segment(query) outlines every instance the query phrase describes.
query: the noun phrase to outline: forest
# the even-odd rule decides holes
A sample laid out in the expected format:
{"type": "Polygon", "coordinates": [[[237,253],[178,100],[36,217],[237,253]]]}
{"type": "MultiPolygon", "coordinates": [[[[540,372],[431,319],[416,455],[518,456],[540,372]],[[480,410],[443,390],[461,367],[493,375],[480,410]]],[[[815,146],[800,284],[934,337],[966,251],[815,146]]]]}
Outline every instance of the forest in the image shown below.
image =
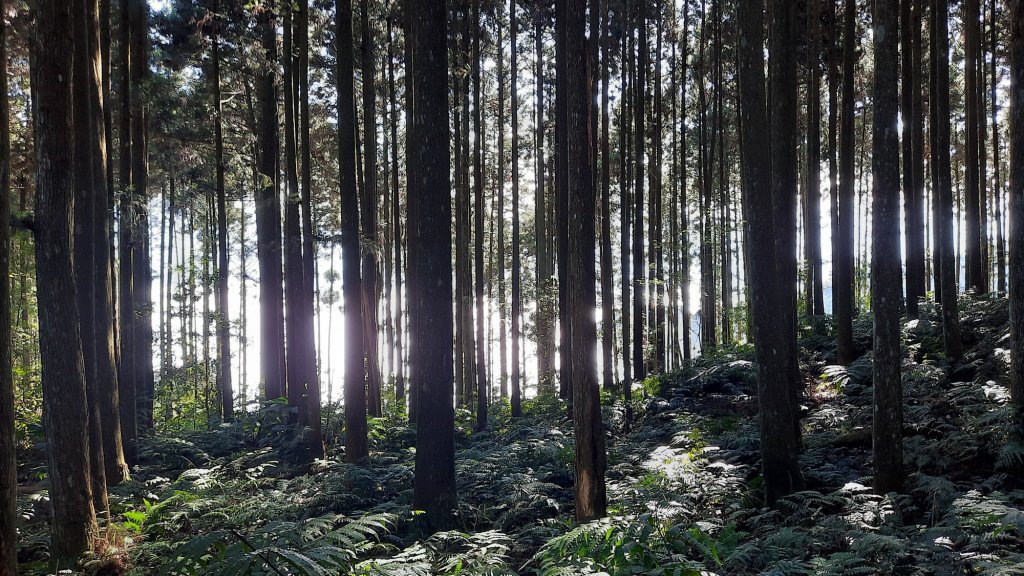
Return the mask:
{"type": "Polygon", "coordinates": [[[1024,575],[1024,0],[0,0],[0,574],[382,576],[1024,575]]]}

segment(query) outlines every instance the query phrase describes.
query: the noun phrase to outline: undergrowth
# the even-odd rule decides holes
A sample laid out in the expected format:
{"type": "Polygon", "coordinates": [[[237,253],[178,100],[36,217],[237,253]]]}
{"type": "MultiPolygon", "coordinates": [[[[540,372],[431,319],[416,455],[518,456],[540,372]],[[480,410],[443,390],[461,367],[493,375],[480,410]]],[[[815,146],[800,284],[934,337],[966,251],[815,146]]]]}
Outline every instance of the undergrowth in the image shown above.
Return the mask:
{"type": "MultiPolygon", "coordinates": [[[[621,403],[605,403],[604,414],[609,436],[609,517],[579,526],[572,520],[573,440],[565,405],[554,397],[525,401],[524,416],[512,422],[506,403],[494,404],[486,431],[472,434],[472,414],[460,412],[457,430],[458,530],[427,536],[421,532],[412,501],[414,431],[398,412],[371,423],[372,456],[366,466],[345,465],[342,448],[333,447],[327,458],[307,466],[298,450],[302,431],[286,424],[282,406],[271,403],[237,421],[206,432],[177,432],[145,438],[139,450],[144,462],[130,481],[113,490],[107,543],[83,568],[92,574],[387,575],[752,575],[1001,575],[1024,574],[1024,490],[1015,474],[1024,462],[1024,447],[1008,438],[1006,300],[965,300],[963,325],[970,352],[957,364],[943,357],[937,309],[925,304],[921,320],[904,324],[906,494],[874,495],[870,488],[871,361],[869,316],[859,319],[855,331],[862,357],[847,367],[834,366],[834,338],[830,324],[818,320],[801,328],[805,384],[802,463],[808,490],[787,497],[774,508],[765,508],[759,471],[755,366],[748,345],[689,362],[682,370],[636,384],[635,418],[627,428],[621,403]]],[[[19,502],[25,520],[19,552],[25,574],[46,573],[45,491],[34,491],[19,502]]]]}

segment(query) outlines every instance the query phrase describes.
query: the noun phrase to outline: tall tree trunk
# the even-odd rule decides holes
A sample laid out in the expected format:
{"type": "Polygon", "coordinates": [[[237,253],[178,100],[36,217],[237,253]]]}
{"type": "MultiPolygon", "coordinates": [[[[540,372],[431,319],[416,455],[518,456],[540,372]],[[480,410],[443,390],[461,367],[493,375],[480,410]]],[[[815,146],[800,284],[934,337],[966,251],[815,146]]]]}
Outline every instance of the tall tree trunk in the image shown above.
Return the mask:
{"type": "Polygon", "coordinates": [[[900,243],[900,186],[899,143],[897,128],[899,113],[897,84],[899,63],[897,25],[897,4],[889,2],[876,2],[873,11],[874,62],[872,163],[873,183],[872,224],[871,295],[873,315],[873,441],[874,489],[878,494],[903,491],[901,348],[900,328],[901,266],[900,243]]]}
{"type": "MultiPolygon", "coordinates": [[[[566,79],[569,73],[567,61],[564,57],[565,41],[565,15],[566,7],[563,2],[556,2],[555,9],[556,38],[555,43],[556,64],[555,121],[555,206],[557,245],[558,305],[559,350],[559,397],[572,401],[572,340],[568,296],[569,254],[568,250],[570,209],[568,191],[568,181],[569,169],[566,164],[568,155],[566,93],[566,79]]],[[[585,51],[581,57],[587,58],[585,51]]]]}
{"type": "Polygon", "coordinates": [[[231,421],[233,417],[233,394],[231,378],[230,319],[228,304],[228,290],[229,266],[227,236],[227,209],[225,185],[225,168],[223,134],[223,109],[221,91],[220,64],[220,29],[219,0],[213,0],[213,14],[216,19],[211,47],[211,54],[213,74],[211,79],[215,127],[216,197],[218,262],[217,291],[216,297],[217,305],[218,385],[221,401],[221,416],[224,421],[231,421]]]}
{"type": "Polygon", "coordinates": [[[484,216],[485,212],[484,189],[484,160],[482,150],[486,138],[485,125],[482,120],[481,81],[480,65],[483,57],[480,47],[482,31],[482,25],[480,17],[480,0],[473,0],[471,13],[473,86],[473,121],[476,136],[474,142],[474,170],[473,181],[474,187],[475,245],[474,270],[475,274],[476,346],[476,405],[477,430],[485,429],[487,422],[487,413],[488,391],[485,349],[488,343],[484,329],[484,216]]]}
{"type": "Polygon", "coordinates": [[[590,133],[591,73],[587,55],[587,40],[585,26],[586,0],[569,0],[561,15],[565,19],[562,56],[566,61],[565,93],[567,155],[560,166],[570,171],[567,178],[569,201],[574,209],[570,218],[569,243],[569,298],[572,345],[573,379],[572,385],[575,446],[575,517],[580,522],[605,516],[606,512],[604,475],[607,464],[595,359],[596,331],[594,312],[596,304],[595,281],[595,210],[596,199],[592,171],[594,134],[590,133]],[[568,61],[583,64],[569,66],[568,61]]]}
{"type": "Polygon", "coordinates": [[[282,6],[283,20],[283,41],[282,45],[284,120],[284,235],[285,328],[287,397],[290,409],[288,415],[291,423],[304,422],[307,418],[304,394],[309,375],[315,365],[307,365],[304,353],[309,344],[303,341],[301,316],[307,312],[300,306],[303,295],[303,263],[297,152],[297,88],[295,63],[293,3],[282,6]]]}
{"type": "Polygon", "coordinates": [[[681,54],[680,87],[680,99],[681,121],[679,131],[680,144],[681,172],[679,178],[681,187],[680,196],[680,211],[682,243],[680,268],[682,272],[681,295],[682,302],[681,319],[683,358],[687,361],[692,357],[690,291],[691,280],[690,271],[689,210],[687,196],[687,161],[686,98],[687,75],[689,55],[688,48],[689,24],[689,7],[684,4],[681,54]]]}
{"type": "Polygon", "coordinates": [[[922,84],[922,25],[923,0],[903,0],[900,22],[903,72],[902,116],[909,125],[903,136],[905,225],[906,247],[906,296],[908,316],[917,317],[919,309],[919,302],[926,294],[925,262],[924,187],[924,147],[922,84]]]}
{"type": "Polygon", "coordinates": [[[138,403],[136,396],[135,356],[132,352],[135,340],[135,325],[133,307],[133,254],[137,214],[132,197],[132,159],[131,110],[133,94],[131,78],[131,56],[129,2],[123,0],[120,4],[119,23],[120,108],[119,113],[119,176],[120,194],[118,232],[118,306],[119,368],[118,377],[120,397],[119,409],[122,427],[122,440],[127,464],[131,466],[137,463],[137,440],[139,428],[138,403]]]}
{"type": "Polygon", "coordinates": [[[499,335],[499,396],[503,399],[508,397],[508,353],[506,281],[505,198],[505,182],[506,168],[505,145],[505,90],[504,39],[502,35],[501,19],[498,20],[497,63],[498,89],[498,144],[497,185],[497,244],[499,335]]]}
{"type": "Polygon", "coordinates": [[[106,195],[105,185],[95,190],[94,170],[95,138],[93,119],[101,119],[100,110],[94,110],[91,96],[94,88],[92,71],[93,55],[90,50],[86,0],[74,0],[72,17],[75,46],[74,66],[72,83],[77,96],[73,98],[75,200],[74,205],[74,238],[73,242],[80,329],[87,399],[92,490],[95,506],[99,513],[109,514],[105,468],[104,447],[100,406],[100,384],[97,375],[97,337],[95,327],[96,280],[92,264],[96,259],[94,254],[93,221],[96,195],[106,195]]]}
{"type": "Polygon", "coordinates": [[[645,308],[644,301],[646,286],[646,269],[644,261],[644,217],[644,175],[646,130],[645,123],[647,76],[649,64],[649,50],[647,38],[647,0],[642,0],[638,3],[635,23],[638,29],[637,50],[637,66],[636,83],[634,87],[635,145],[635,173],[633,201],[632,242],[633,308],[632,341],[633,345],[632,374],[635,379],[643,379],[647,373],[645,358],[645,308]]]}
{"type": "Polygon", "coordinates": [[[538,393],[548,394],[553,393],[555,384],[555,316],[554,303],[555,293],[558,289],[553,278],[551,246],[551,240],[547,232],[550,227],[547,218],[549,208],[545,186],[547,170],[545,158],[545,134],[546,130],[544,88],[543,19],[538,16],[535,20],[535,28],[536,128],[536,185],[535,200],[536,260],[537,291],[536,298],[538,312],[536,326],[537,335],[538,383],[538,393]]]}
{"type": "MultiPolygon", "coordinates": [[[[17,568],[17,471],[14,403],[15,399],[12,360],[12,333],[10,271],[10,136],[6,41],[7,37],[7,24],[0,18],[0,305],[0,383],[0,534],[0,573],[4,576],[15,576],[17,568]]],[[[6,0],[0,0],[0,14],[6,14],[6,0]]]]}
{"type": "MultiPolygon", "coordinates": [[[[777,287],[780,267],[775,218],[779,212],[775,207],[772,158],[762,147],[776,131],[771,131],[765,91],[763,25],[764,10],[762,0],[748,0],[738,5],[740,126],[743,132],[741,137],[744,193],[751,235],[751,295],[752,325],[758,371],[759,420],[761,440],[760,445],[767,500],[771,504],[802,487],[802,479],[797,458],[799,440],[796,435],[797,409],[793,404],[791,373],[785,354],[789,352],[782,329],[788,322],[785,309],[796,303],[782,300],[788,297],[777,287]]],[[[774,19],[793,15],[784,1],[772,1],[774,19]]],[[[789,32],[789,21],[772,22],[771,31],[774,35],[789,32]]],[[[782,53],[772,49],[772,58],[780,58],[782,53]]],[[[773,73],[779,67],[785,63],[775,63],[773,73]]]]}
{"type": "Polygon", "coordinates": [[[820,205],[821,193],[820,173],[821,167],[821,115],[820,20],[821,16],[820,3],[816,0],[810,0],[808,4],[809,60],[808,80],[807,151],[807,210],[805,222],[805,233],[809,250],[807,251],[810,301],[806,312],[815,316],[824,316],[824,298],[821,249],[821,209],[820,205]]]}
{"type": "Polygon", "coordinates": [[[938,217],[934,220],[938,232],[938,244],[941,254],[941,300],[944,348],[947,356],[952,359],[959,359],[963,353],[958,311],[957,266],[953,234],[953,195],[950,166],[950,104],[949,75],[948,0],[932,0],[932,30],[937,42],[932,56],[933,66],[933,90],[936,97],[933,102],[933,161],[937,166],[938,177],[933,184],[937,190],[938,217]]]}
{"type": "Polygon", "coordinates": [[[353,81],[353,44],[351,0],[338,0],[336,5],[337,95],[339,154],[339,179],[341,199],[342,267],[343,298],[345,313],[345,341],[357,344],[347,346],[344,366],[345,380],[344,386],[346,441],[346,461],[355,463],[364,460],[368,456],[366,410],[366,384],[363,343],[362,299],[359,252],[359,199],[356,176],[356,132],[355,99],[353,81]]]}
{"type": "Polygon", "coordinates": [[[1000,174],[1001,168],[1001,162],[1000,131],[997,119],[999,107],[998,102],[998,87],[1000,78],[998,74],[998,39],[997,0],[992,0],[990,10],[990,21],[991,85],[991,117],[993,140],[993,153],[994,183],[993,194],[997,232],[996,243],[996,277],[997,289],[1001,294],[1006,292],[1006,249],[1002,209],[1004,200],[1000,174]]]}
{"type": "Polygon", "coordinates": [[[654,107],[652,111],[653,131],[653,165],[650,172],[651,176],[650,211],[649,268],[654,274],[653,285],[648,287],[648,296],[650,301],[648,322],[654,333],[651,339],[654,348],[651,360],[651,372],[662,373],[666,371],[665,356],[666,346],[665,305],[664,232],[663,212],[664,212],[662,175],[663,157],[663,96],[661,68],[663,37],[663,6],[656,6],[657,13],[655,27],[656,32],[654,78],[654,107]]]}
{"type": "MultiPolygon", "coordinates": [[[[624,93],[619,105],[619,146],[620,168],[619,178],[620,194],[620,236],[621,312],[622,358],[623,370],[622,389],[626,405],[627,415],[631,417],[632,366],[631,343],[631,301],[630,297],[632,285],[630,243],[631,215],[631,160],[629,156],[632,143],[631,133],[633,117],[631,107],[633,101],[632,92],[635,88],[631,78],[631,72],[633,60],[631,39],[632,33],[622,33],[620,66],[621,76],[620,82],[624,89],[624,93]]],[[[631,12],[627,5],[621,11],[621,30],[629,30],[631,23],[631,12]]]]}
{"type": "Polygon", "coordinates": [[[453,374],[452,336],[451,192],[448,117],[447,1],[412,4],[411,24],[415,43],[413,73],[415,106],[413,135],[415,139],[416,188],[421,200],[417,207],[417,242],[411,246],[410,263],[417,268],[418,285],[413,297],[418,300],[417,332],[411,340],[419,361],[412,374],[420,391],[413,494],[413,508],[425,511],[425,521],[430,531],[450,528],[454,519],[453,514],[457,504],[454,457],[454,412],[451,401],[453,374]]]}
{"type": "Polygon", "coordinates": [[[303,413],[306,417],[301,421],[309,430],[306,443],[310,458],[321,458],[324,452],[321,424],[321,390],[317,347],[319,340],[316,336],[314,323],[315,305],[315,293],[319,293],[316,269],[316,248],[314,242],[312,203],[312,173],[309,94],[309,0],[299,0],[296,22],[298,104],[300,120],[299,125],[300,192],[300,212],[302,235],[302,286],[300,302],[300,318],[299,335],[304,345],[297,360],[303,363],[307,370],[307,379],[304,383],[305,393],[303,413]]]}
{"type": "Polygon", "coordinates": [[[1010,109],[1009,204],[1008,217],[1010,234],[1008,238],[1009,266],[1008,282],[1010,305],[1011,364],[1010,369],[1010,390],[1016,418],[1014,434],[1018,440],[1024,437],[1024,0],[1012,0],[1011,35],[1009,40],[1010,62],[1010,109]]]}
{"type": "MultiPolygon", "coordinates": [[[[779,345],[771,347],[777,355],[780,351],[785,367],[784,379],[791,400],[794,435],[799,443],[799,409],[803,390],[798,359],[796,308],[797,296],[797,243],[797,203],[798,187],[797,128],[792,119],[797,117],[798,91],[796,77],[798,62],[796,40],[798,33],[795,5],[787,0],[772,0],[769,27],[769,52],[772,56],[769,62],[770,118],[771,136],[772,188],[777,269],[775,286],[779,293],[775,309],[780,321],[775,325],[779,345]]],[[[797,485],[799,481],[793,480],[792,485],[797,485]]]]}
{"type": "Polygon", "coordinates": [[[153,404],[154,394],[152,314],[152,275],[150,259],[150,245],[148,195],[148,99],[145,88],[149,80],[149,49],[148,4],[137,1],[130,3],[131,82],[132,86],[131,113],[131,132],[132,190],[136,213],[132,255],[134,328],[134,340],[132,346],[134,356],[135,384],[140,428],[149,431],[153,429],[153,404]]]}
{"type": "Polygon", "coordinates": [[[981,293],[986,292],[987,276],[984,271],[981,250],[981,202],[980,141],[980,129],[984,123],[983,114],[980,112],[978,66],[981,51],[978,24],[980,15],[979,0],[964,0],[963,9],[965,100],[965,179],[966,255],[967,287],[981,293]]]}
{"type": "Polygon", "coordinates": [[[519,26],[516,10],[516,0],[509,0],[511,55],[511,78],[510,82],[512,137],[511,163],[512,177],[511,193],[512,213],[512,247],[511,326],[512,337],[511,342],[511,416],[516,417],[521,416],[520,354],[521,324],[521,253],[519,203],[519,145],[518,122],[518,47],[517,43],[519,26]]]}
{"type": "Polygon", "coordinates": [[[98,532],[90,480],[89,419],[76,287],[67,280],[74,277],[73,232],[74,183],[73,179],[74,139],[72,76],[74,47],[73,8],[82,4],[55,2],[40,2],[35,9],[35,34],[32,40],[32,80],[36,165],[36,223],[35,246],[40,356],[52,515],[50,548],[51,566],[73,566],[81,554],[91,549],[98,532]]]}
{"type": "Polygon", "coordinates": [[[260,112],[259,131],[257,135],[259,186],[256,196],[256,216],[257,250],[260,279],[261,355],[261,376],[264,398],[268,400],[280,398],[286,394],[286,382],[284,337],[282,245],[281,240],[282,227],[278,183],[279,134],[277,116],[277,22],[275,0],[269,0],[263,10],[257,14],[262,46],[268,65],[259,72],[257,98],[260,112]]]}
{"type": "Polygon", "coordinates": [[[394,370],[395,374],[396,399],[403,407],[406,401],[403,336],[403,324],[402,305],[403,301],[402,282],[403,275],[401,209],[399,186],[398,139],[398,111],[396,99],[394,64],[394,40],[391,19],[388,23],[388,85],[390,107],[392,112],[390,128],[391,132],[392,178],[392,241],[395,288],[394,306],[396,345],[395,354],[396,360],[394,370]]]}
{"type": "Polygon", "coordinates": [[[375,247],[379,245],[377,218],[377,149],[375,48],[369,21],[369,1],[361,0],[362,58],[362,92],[363,108],[364,174],[363,193],[360,202],[363,241],[362,262],[362,281],[364,334],[363,339],[366,352],[367,392],[367,411],[372,416],[377,417],[381,416],[381,378],[378,348],[378,282],[377,277],[378,251],[375,247]]]}
{"type": "Polygon", "coordinates": [[[856,217],[854,200],[855,188],[854,175],[855,143],[854,120],[855,110],[854,75],[856,71],[856,0],[845,0],[843,27],[843,63],[841,107],[842,111],[839,132],[839,165],[837,236],[835,240],[833,289],[834,295],[834,314],[836,318],[838,339],[837,360],[840,364],[848,364],[854,360],[855,353],[853,339],[852,323],[854,312],[854,225],[856,217]]]}
{"type": "Polygon", "coordinates": [[[611,232],[610,147],[609,78],[609,0],[597,0],[598,6],[591,6],[601,11],[600,37],[601,113],[600,153],[601,158],[600,181],[601,246],[600,251],[600,273],[602,316],[601,322],[602,330],[601,336],[602,362],[602,387],[606,390],[612,390],[614,386],[613,367],[616,362],[613,350],[613,341],[615,329],[614,320],[614,307],[615,297],[613,284],[614,278],[611,232]]]}

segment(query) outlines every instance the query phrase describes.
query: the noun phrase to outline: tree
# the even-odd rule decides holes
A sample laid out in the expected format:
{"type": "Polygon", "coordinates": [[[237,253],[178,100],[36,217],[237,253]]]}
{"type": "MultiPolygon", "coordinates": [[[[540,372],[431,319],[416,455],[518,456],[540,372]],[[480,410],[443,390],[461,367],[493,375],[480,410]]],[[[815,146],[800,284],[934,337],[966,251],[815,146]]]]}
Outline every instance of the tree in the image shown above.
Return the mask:
{"type": "Polygon", "coordinates": [[[150,258],[150,244],[148,198],[149,173],[148,162],[148,97],[146,87],[149,80],[149,3],[137,0],[129,1],[131,110],[131,188],[134,207],[134,229],[132,235],[132,305],[133,339],[130,346],[132,356],[133,380],[136,392],[136,406],[140,428],[145,431],[153,430],[154,374],[153,369],[152,292],[152,272],[150,258]]]}
{"type": "Polygon", "coordinates": [[[363,341],[362,301],[359,248],[359,201],[356,180],[356,126],[353,75],[352,0],[338,0],[336,7],[337,74],[338,92],[337,96],[339,152],[339,181],[341,197],[341,235],[343,298],[345,313],[345,338],[350,344],[345,351],[345,393],[346,459],[350,462],[361,462],[368,454],[367,438],[365,376],[363,341]]]}
{"type": "MultiPolygon", "coordinates": [[[[565,66],[567,73],[565,81],[566,129],[568,155],[560,167],[569,171],[567,180],[569,200],[574,209],[570,218],[569,241],[569,295],[573,367],[572,372],[573,414],[575,441],[575,509],[577,522],[605,516],[606,498],[604,480],[606,461],[604,432],[602,428],[600,400],[594,351],[596,344],[596,326],[594,316],[596,304],[595,281],[595,220],[596,198],[592,171],[594,135],[590,133],[591,102],[590,97],[591,70],[589,64],[565,66]]],[[[565,19],[564,49],[562,53],[567,62],[588,63],[585,18],[588,0],[570,0],[562,13],[565,19]]]]}
{"type": "Polygon", "coordinates": [[[824,316],[824,299],[821,252],[820,166],[821,160],[821,99],[820,86],[821,82],[820,61],[820,3],[815,0],[809,0],[807,11],[809,47],[808,52],[807,127],[806,147],[807,165],[805,228],[805,253],[807,261],[807,272],[806,311],[807,315],[824,316]]]}
{"type": "MultiPolygon", "coordinates": [[[[17,568],[17,466],[15,444],[15,402],[12,360],[10,266],[10,134],[8,88],[7,83],[7,37],[5,21],[0,17],[0,456],[0,544],[0,576],[14,576],[17,568]]],[[[0,0],[0,14],[6,14],[6,0],[0,0]]]]}
{"type": "Polygon", "coordinates": [[[231,354],[229,329],[230,321],[228,302],[229,253],[227,241],[227,208],[225,186],[225,168],[223,130],[223,106],[221,92],[220,59],[220,25],[219,0],[213,0],[212,11],[215,19],[211,47],[212,72],[211,83],[214,112],[214,127],[216,174],[217,251],[218,272],[216,292],[217,307],[218,387],[221,399],[221,415],[224,421],[231,421],[233,417],[233,395],[231,379],[231,354]]]}
{"type": "Polygon", "coordinates": [[[947,356],[952,359],[959,359],[963,354],[963,346],[961,338],[957,297],[957,260],[954,246],[953,229],[953,198],[950,151],[950,117],[948,11],[948,0],[931,0],[933,34],[935,38],[935,48],[932,54],[932,89],[933,97],[932,130],[933,170],[936,176],[933,186],[937,211],[934,223],[938,237],[937,248],[940,254],[940,283],[944,349],[947,356]]]}
{"type": "Polygon", "coordinates": [[[38,3],[35,8],[35,35],[32,41],[32,83],[35,96],[34,116],[37,168],[35,249],[44,413],[47,441],[49,492],[52,508],[50,555],[53,566],[72,566],[80,555],[91,548],[98,531],[91,487],[87,404],[84,365],[78,319],[79,313],[75,286],[66,281],[74,277],[73,232],[74,181],[69,166],[73,165],[75,148],[72,115],[73,101],[72,80],[74,37],[68,32],[72,30],[72,3],[51,0],[38,3]]]}
{"type": "MultiPolygon", "coordinates": [[[[751,0],[739,4],[737,17],[739,40],[738,66],[743,183],[743,194],[750,231],[750,269],[752,329],[757,367],[762,466],[768,503],[773,504],[780,498],[801,488],[803,483],[797,459],[799,441],[796,435],[797,407],[793,405],[794,382],[785,354],[789,352],[782,329],[787,323],[785,308],[796,304],[785,301],[784,291],[777,288],[780,267],[776,240],[777,230],[774,191],[771,186],[773,165],[762,144],[770,139],[764,71],[763,25],[764,5],[761,0],[751,0]]],[[[775,1],[772,7],[777,16],[792,15],[785,1],[775,1]]],[[[783,22],[775,22],[771,31],[777,34],[784,29],[783,22]]]]}
{"type": "Polygon", "coordinates": [[[87,398],[92,491],[96,508],[103,513],[109,513],[104,459],[102,425],[99,408],[100,394],[97,373],[97,348],[94,327],[95,317],[94,313],[95,289],[93,266],[84,263],[91,263],[94,259],[91,225],[96,193],[106,195],[105,187],[94,191],[93,164],[93,104],[90,97],[93,88],[90,68],[93,63],[89,48],[86,4],[86,0],[74,0],[72,9],[74,56],[72,83],[78,96],[72,100],[73,130],[75,150],[73,167],[75,192],[73,217],[75,222],[73,243],[75,264],[74,268],[79,313],[78,317],[80,334],[84,336],[81,343],[87,398]]]}
{"type": "Polygon", "coordinates": [[[474,103],[473,108],[473,123],[476,134],[474,146],[474,181],[475,233],[474,269],[475,275],[475,317],[476,345],[475,349],[477,370],[476,375],[476,430],[483,430],[487,424],[488,387],[485,350],[487,346],[487,340],[484,328],[485,307],[484,294],[484,216],[485,212],[484,195],[484,162],[482,150],[485,139],[485,125],[482,120],[480,63],[483,57],[480,46],[482,33],[482,27],[480,15],[480,0],[473,0],[471,13],[472,25],[472,68],[474,103]]]}
{"type": "Polygon", "coordinates": [[[452,404],[453,361],[451,233],[451,194],[448,119],[447,1],[410,4],[414,43],[413,77],[415,105],[413,136],[416,140],[414,162],[417,167],[413,191],[420,199],[415,225],[417,242],[411,245],[410,264],[417,268],[418,287],[413,296],[418,302],[417,332],[411,339],[411,347],[420,348],[412,375],[420,392],[417,427],[413,508],[425,511],[425,521],[430,531],[450,528],[457,501],[454,458],[454,410],[452,404]]]}
{"type": "Polygon", "coordinates": [[[317,368],[316,339],[314,332],[314,289],[316,275],[312,204],[312,173],[309,82],[309,0],[299,0],[296,24],[298,56],[297,75],[300,120],[299,129],[299,149],[301,176],[300,185],[300,201],[302,237],[303,275],[301,306],[301,327],[302,339],[306,344],[303,351],[308,377],[305,382],[304,419],[301,423],[310,429],[307,441],[310,456],[314,458],[322,457],[324,452],[321,427],[321,391],[319,374],[317,368]]]}
{"type": "Polygon", "coordinates": [[[135,339],[133,270],[136,222],[138,216],[132,197],[132,160],[131,133],[133,89],[131,79],[130,39],[129,1],[121,2],[119,17],[119,45],[120,90],[119,131],[119,181],[120,189],[118,239],[118,318],[119,356],[118,377],[120,397],[119,409],[122,427],[122,440],[128,465],[137,464],[137,443],[139,423],[137,409],[135,364],[136,360],[133,350],[135,339]]]}
{"type": "Polygon", "coordinates": [[[906,252],[906,300],[908,316],[918,317],[919,302],[925,295],[925,228],[923,220],[924,198],[924,146],[922,87],[922,13],[924,6],[923,0],[903,0],[901,5],[900,24],[902,59],[902,116],[909,125],[909,131],[904,133],[903,139],[905,220],[906,252]]]}
{"type": "Polygon", "coordinates": [[[873,175],[871,289],[873,316],[873,437],[874,489],[880,494],[903,490],[901,349],[900,332],[901,263],[900,246],[900,188],[898,122],[898,47],[897,6],[891,2],[875,2],[873,13],[873,34],[875,71],[873,92],[872,169],[873,175]]]}
{"type": "Polygon", "coordinates": [[[510,82],[512,138],[511,152],[512,176],[511,192],[512,214],[512,249],[511,330],[512,334],[510,351],[511,355],[511,413],[513,417],[521,416],[520,351],[522,303],[521,296],[521,251],[519,205],[519,169],[518,96],[518,18],[516,12],[516,0],[509,0],[510,21],[511,63],[510,82]]]}
{"type": "Polygon", "coordinates": [[[984,126],[984,114],[980,112],[979,68],[981,47],[979,25],[980,12],[979,0],[965,0],[963,4],[964,63],[964,88],[966,120],[965,125],[965,209],[966,231],[965,253],[966,259],[966,285],[980,293],[987,291],[987,275],[982,257],[981,192],[983,176],[980,165],[981,137],[980,128],[984,126]]]}
{"type": "Polygon", "coordinates": [[[1024,438],[1024,0],[1012,0],[1012,7],[1010,47],[1011,80],[1010,101],[1010,154],[1009,158],[1010,174],[1008,219],[1010,224],[1008,243],[1009,264],[1008,283],[1010,303],[1010,332],[1011,340],[1010,391],[1016,414],[1016,435],[1018,439],[1024,438]]]}
{"type": "MultiPolygon", "coordinates": [[[[361,51],[364,159],[363,186],[360,204],[363,246],[374,246],[378,244],[377,204],[377,156],[375,52],[369,13],[370,2],[361,0],[361,15],[362,47],[361,51]]],[[[366,248],[361,251],[362,257],[362,273],[361,282],[364,331],[363,338],[366,361],[367,409],[369,414],[376,417],[381,416],[381,379],[377,339],[379,328],[377,309],[378,282],[377,275],[377,249],[366,248]]]]}
{"type": "Polygon", "coordinates": [[[646,277],[645,273],[643,232],[644,196],[644,163],[646,134],[645,125],[645,117],[647,74],[649,63],[649,50],[647,38],[647,21],[646,0],[641,0],[637,3],[636,24],[638,31],[637,45],[636,84],[634,88],[633,111],[635,115],[635,164],[631,248],[633,281],[632,336],[633,353],[632,362],[632,376],[636,379],[643,379],[647,374],[644,352],[645,346],[645,334],[644,298],[646,277]]]}
{"type": "Polygon", "coordinates": [[[855,139],[854,124],[855,106],[854,77],[857,60],[856,43],[856,0],[846,0],[843,18],[843,32],[841,100],[841,125],[839,129],[839,170],[837,214],[833,216],[833,221],[838,224],[837,236],[834,241],[834,313],[837,325],[837,361],[841,364],[848,364],[853,361],[855,355],[852,324],[854,309],[854,222],[856,217],[854,205],[854,193],[855,139]]]}
{"type": "Polygon", "coordinates": [[[614,331],[614,311],[615,297],[613,285],[614,279],[611,222],[610,156],[609,69],[609,0],[598,0],[599,8],[601,13],[600,40],[596,45],[600,47],[601,101],[601,122],[600,145],[601,166],[600,171],[600,266],[601,308],[602,388],[609,390],[614,389],[613,367],[616,361],[613,349],[614,331]]]}
{"type": "Polygon", "coordinates": [[[261,375],[264,397],[269,400],[283,397],[286,393],[283,280],[281,234],[282,230],[278,177],[279,134],[277,115],[277,20],[275,10],[275,0],[268,0],[258,13],[258,27],[266,63],[258,72],[257,95],[259,114],[257,145],[259,184],[256,196],[256,217],[257,251],[260,278],[261,356],[261,375]]]}

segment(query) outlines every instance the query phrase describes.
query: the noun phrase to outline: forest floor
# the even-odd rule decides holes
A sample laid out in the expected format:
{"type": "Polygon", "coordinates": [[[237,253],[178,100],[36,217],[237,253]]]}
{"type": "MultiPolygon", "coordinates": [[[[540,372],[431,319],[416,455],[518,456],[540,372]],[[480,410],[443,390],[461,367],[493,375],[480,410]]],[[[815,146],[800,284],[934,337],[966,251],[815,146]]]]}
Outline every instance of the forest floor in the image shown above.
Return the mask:
{"type": "MultiPolygon", "coordinates": [[[[774,509],[763,508],[756,423],[755,373],[748,346],[695,360],[683,370],[645,381],[636,401],[634,420],[627,430],[622,403],[606,402],[609,518],[581,526],[572,523],[572,426],[563,403],[550,399],[527,401],[523,417],[513,422],[500,403],[493,406],[488,431],[471,434],[472,414],[458,412],[457,453],[460,530],[423,537],[411,507],[414,430],[396,416],[371,422],[372,457],[366,466],[346,465],[338,449],[311,466],[295,466],[296,431],[281,423],[282,407],[270,405],[240,421],[209,432],[156,436],[141,445],[142,464],[131,481],[111,490],[112,528],[100,553],[85,566],[90,574],[545,574],[789,574],[1007,575],[1024,573],[1024,483],[1008,472],[1024,465],[1024,447],[1007,442],[1011,413],[1007,406],[1007,304],[1000,298],[962,301],[966,357],[953,365],[941,355],[941,328],[935,307],[923,306],[922,320],[904,323],[906,352],[904,365],[906,494],[874,495],[870,489],[871,353],[844,368],[833,365],[834,338],[825,320],[801,328],[802,365],[806,383],[801,461],[808,489],[785,499],[774,509]]],[[[18,551],[26,574],[46,573],[45,492],[26,489],[19,507],[26,521],[18,551]]],[[[37,452],[22,458],[22,479],[36,481],[44,463],[37,452]]],[[[864,352],[870,345],[870,318],[865,315],[855,325],[856,342],[864,352]]]]}

